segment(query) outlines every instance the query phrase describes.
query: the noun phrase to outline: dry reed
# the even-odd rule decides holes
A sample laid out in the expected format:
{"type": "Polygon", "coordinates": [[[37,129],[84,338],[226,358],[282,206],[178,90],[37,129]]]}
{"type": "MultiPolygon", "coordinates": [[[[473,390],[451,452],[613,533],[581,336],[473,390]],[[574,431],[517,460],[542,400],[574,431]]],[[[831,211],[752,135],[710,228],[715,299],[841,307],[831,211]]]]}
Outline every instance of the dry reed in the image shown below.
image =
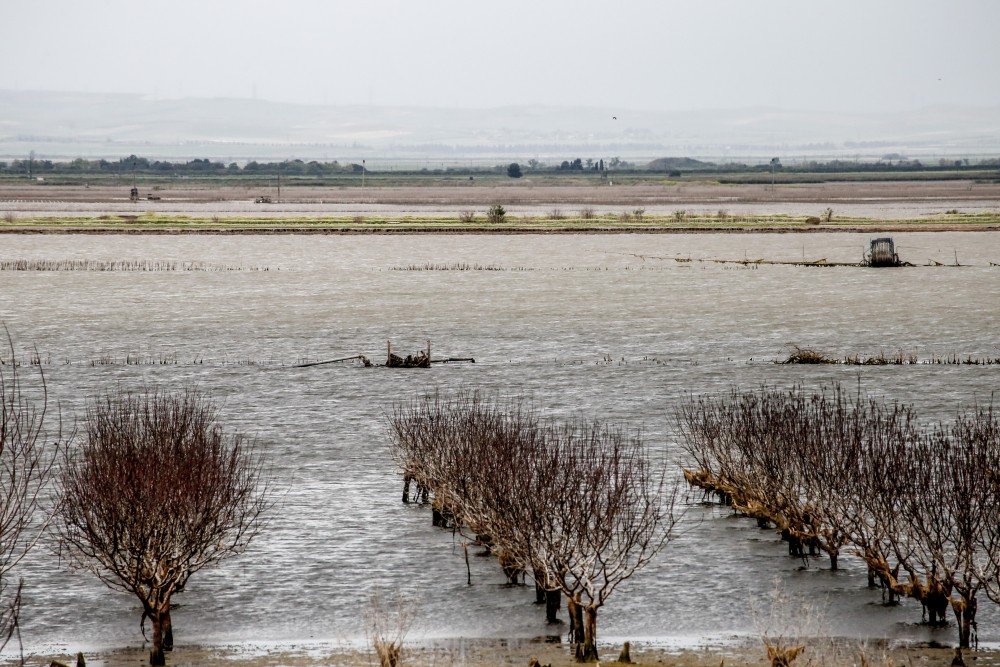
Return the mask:
{"type": "Polygon", "coordinates": [[[65,259],[57,260],[35,259],[9,259],[0,261],[0,271],[87,271],[110,272],[166,272],[189,271],[219,272],[228,271],[267,271],[269,267],[220,265],[198,262],[181,262],[166,260],[81,260],[65,259]]]}
{"type": "Polygon", "coordinates": [[[525,267],[506,267],[499,265],[492,265],[473,264],[462,262],[446,264],[438,264],[430,262],[422,264],[415,264],[396,266],[390,268],[390,270],[397,271],[529,271],[533,269],[525,267]]]}
{"type": "Polygon", "coordinates": [[[935,356],[922,360],[915,353],[905,353],[901,351],[891,354],[880,351],[877,355],[865,356],[856,354],[846,356],[843,360],[830,357],[821,352],[810,349],[797,347],[783,360],[774,360],[779,364],[835,364],[869,366],[910,365],[1000,365],[1000,357],[975,357],[968,355],[964,357],[954,354],[943,356],[935,356]]]}

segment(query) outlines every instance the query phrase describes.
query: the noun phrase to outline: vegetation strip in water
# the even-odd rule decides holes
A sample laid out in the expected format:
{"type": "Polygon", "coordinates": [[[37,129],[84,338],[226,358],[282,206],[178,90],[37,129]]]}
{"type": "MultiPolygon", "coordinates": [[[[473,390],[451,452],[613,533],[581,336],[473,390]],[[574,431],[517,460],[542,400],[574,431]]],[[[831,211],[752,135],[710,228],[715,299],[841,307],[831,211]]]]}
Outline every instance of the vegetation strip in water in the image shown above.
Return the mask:
{"type": "Polygon", "coordinates": [[[1000,365],[1000,357],[973,357],[969,355],[962,357],[957,354],[942,356],[933,356],[927,359],[919,359],[916,354],[899,352],[887,355],[883,352],[873,356],[849,355],[842,359],[834,358],[814,349],[796,347],[784,360],[774,360],[779,364],[836,364],[874,366],[897,365],[1000,365]]]}
{"type": "Polygon", "coordinates": [[[108,272],[177,272],[190,271],[213,272],[242,271],[269,271],[269,266],[242,266],[222,265],[199,262],[185,262],[157,260],[105,260],[63,259],[57,260],[35,259],[9,259],[0,261],[0,271],[85,271],[108,272]]]}

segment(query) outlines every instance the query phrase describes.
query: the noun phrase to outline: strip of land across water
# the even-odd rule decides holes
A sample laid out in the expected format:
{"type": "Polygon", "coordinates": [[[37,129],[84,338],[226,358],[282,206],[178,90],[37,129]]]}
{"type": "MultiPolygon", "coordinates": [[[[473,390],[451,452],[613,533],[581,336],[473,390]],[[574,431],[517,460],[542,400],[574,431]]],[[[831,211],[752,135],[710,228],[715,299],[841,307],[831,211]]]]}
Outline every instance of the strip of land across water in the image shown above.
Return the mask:
{"type": "MultiPolygon", "coordinates": [[[[446,667],[527,667],[536,663],[541,666],[568,667],[577,664],[568,646],[529,640],[452,640],[428,644],[404,644],[400,665],[446,667]]],[[[380,664],[374,652],[358,648],[294,645],[269,646],[179,646],[168,655],[168,664],[174,667],[230,667],[235,664],[250,667],[359,667],[380,664]]],[[[782,648],[805,647],[790,667],[823,665],[831,667],[948,667],[956,656],[955,648],[891,645],[879,641],[858,642],[826,639],[806,639],[799,642],[770,638],[782,648]]],[[[763,642],[708,644],[697,647],[674,647],[636,642],[631,645],[629,656],[634,665],[686,667],[766,667],[771,664],[763,642]]],[[[108,667],[132,667],[146,662],[148,657],[146,648],[138,647],[111,651],[84,653],[86,664],[108,667]]],[[[964,651],[963,659],[968,666],[991,667],[1000,664],[1000,650],[964,651]]],[[[27,664],[49,665],[54,660],[69,665],[76,664],[76,655],[32,655],[27,664]]],[[[600,664],[619,664],[621,646],[601,646],[600,664]]]]}
{"type": "Polygon", "coordinates": [[[1000,231],[1000,180],[896,181],[848,181],[806,184],[724,184],[702,181],[611,185],[607,184],[537,185],[524,179],[496,185],[440,184],[408,186],[326,187],[303,185],[282,188],[279,197],[273,188],[214,184],[210,180],[158,185],[140,190],[133,200],[127,187],[0,182],[0,233],[103,233],[364,234],[469,233],[482,234],[555,233],[896,232],[919,231],[1000,231]]]}

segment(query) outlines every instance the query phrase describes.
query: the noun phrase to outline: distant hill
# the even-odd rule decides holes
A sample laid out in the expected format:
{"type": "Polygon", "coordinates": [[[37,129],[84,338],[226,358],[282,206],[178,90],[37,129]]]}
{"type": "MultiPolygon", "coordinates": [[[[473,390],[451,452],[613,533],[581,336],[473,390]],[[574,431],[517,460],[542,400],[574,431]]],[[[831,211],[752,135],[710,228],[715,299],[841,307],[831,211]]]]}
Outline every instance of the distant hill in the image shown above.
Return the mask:
{"type": "Polygon", "coordinates": [[[688,157],[666,157],[656,159],[648,163],[647,167],[652,170],[659,171],[684,170],[691,170],[708,169],[714,166],[713,164],[688,157]]]}
{"type": "Polygon", "coordinates": [[[897,154],[906,157],[948,156],[969,157],[1000,154],[1000,108],[943,107],[892,114],[856,114],[759,108],[689,111],[658,111],[576,106],[544,107],[445,108],[299,105],[244,99],[156,99],[144,96],[20,91],[0,91],[0,160],[24,157],[32,151],[46,159],[111,158],[133,154],[159,159],[208,158],[226,160],[296,158],[321,160],[444,163],[455,160],[473,160],[495,164],[536,159],[542,162],[619,157],[641,163],[666,155],[686,155],[698,160],[755,162],[779,155],[785,163],[800,158],[851,158],[897,154]]]}

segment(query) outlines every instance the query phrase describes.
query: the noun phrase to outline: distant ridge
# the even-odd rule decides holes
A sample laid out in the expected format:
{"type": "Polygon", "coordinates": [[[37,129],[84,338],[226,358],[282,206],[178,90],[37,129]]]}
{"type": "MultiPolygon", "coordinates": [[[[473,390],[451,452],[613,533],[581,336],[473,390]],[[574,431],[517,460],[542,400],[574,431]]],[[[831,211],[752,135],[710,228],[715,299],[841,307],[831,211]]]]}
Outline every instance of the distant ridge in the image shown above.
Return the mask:
{"type": "Polygon", "coordinates": [[[30,151],[56,159],[115,157],[133,153],[164,159],[204,157],[238,160],[293,156],[305,159],[460,159],[536,158],[540,160],[609,157],[656,159],[664,155],[684,155],[715,160],[743,160],[753,157],[869,157],[895,153],[906,157],[1000,155],[1000,107],[982,108],[939,107],[894,114],[867,114],[758,108],[691,111],[640,111],[584,106],[542,107],[513,106],[480,109],[297,105],[245,99],[155,99],[135,95],[14,91],[0,91],[0,159],[21,158],[30,151]]]}

